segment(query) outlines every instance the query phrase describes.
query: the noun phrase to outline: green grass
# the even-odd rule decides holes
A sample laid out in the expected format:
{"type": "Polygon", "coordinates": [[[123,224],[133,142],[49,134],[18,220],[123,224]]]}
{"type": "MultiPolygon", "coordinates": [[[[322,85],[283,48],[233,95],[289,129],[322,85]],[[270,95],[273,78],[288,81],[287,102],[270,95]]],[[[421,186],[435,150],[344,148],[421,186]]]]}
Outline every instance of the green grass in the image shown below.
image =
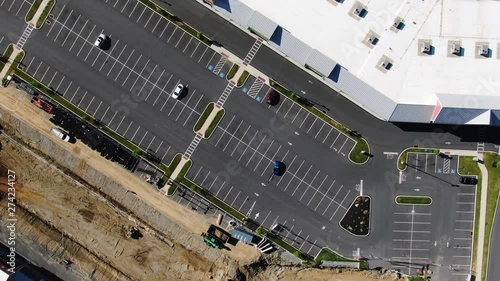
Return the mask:
{"type": "Polygon", "coordinates": [[[459,162],[458,173],[462,175],[477,175],[478,177],[477,192],[476,190],[477,195],[475,205],[475,220],[473,234],[474,232],[473,239],[473,249],[472,268],[475,268],[476,264],[477,248],[478,231],[479,227],[480,199],[480,197],[482,186],[482,179],[480,170],[477,162],[473,161],[473,157],[467,156],[459,156],[459,162]]]}
{"type": "Polygon", "coordinates": [[[155,11],[165,18],[169,20],[190,34],[197,38],[204,43],[210,46],[213,42],[212,40],[208,38],[203,34],[192,27],[183,22],[183,20],[176,16],[171,14],[162,8],[151,1],[149,0],[138,0],[155,11]]]}
{"type": "MultiPolygon", "coordinates": [[[[13,51],[13,44],[9,44],[7,48],[3,54],[2,57],[5,61],[9,61],[8,60],[13,51]]],[[[0,73],[5,65],[4,63],[3,63],[4,62],[0,63],[1,67],[0,68],[0,73]]]]}
{"type": "Polygon", "coordinates": [[[235,64],[233,64],[233,65],[226,76],[227,80],[231,80],[239,69],[239,65],[235,64]]]}
{"type": "MultiPolygon", "coordinates": [[[[499,192],[500,190],[500,156],[496,154],[490,153],[485,153],[484,158],[484,164],[488,170],[488,189],[487,204],[486,219],[485,232],[484,245],[481,245],[484,247],[483,264],[483,281],[486,277],[487,261],[488,263],[489,244],[490,236],[493,224],[493,220],[499,192]],[[494,167],[494,163],[498,163],[498,167],[494,167]]],[[[477,195],[480,197],[480,194],[477,195]]]]}
{"type": "Polygon", "coordinates": [[[285,88],[281,85],[270,79],[270,85],[277,91],[286,96],[293,101],[299,106],[310,112],[320,119],[346,134],[350,137],[355,140],[356,143],[349,155],[349,159],[355,163],[362,164],[369,160],[369,156],[361,153],[361,151],[370,152],[369,145],[364,138],[355,136],[349,135],[349,129],[332,118],[319,109],[313,106],[304,105],[297,100],[298,96],[291,91],[285,88]]]}
{"type": "Polygon", "coordinates": [[[25,18],[26,22],[29,22],[34,16],[40,5],[42,1],[43,0],[35,0],[27,14],[25,18]]]}
{"type": "Polygon", "coordinates": [[[424,281],[426,280],[422,277],[418,276],[409,276],[408,279],[408,281],[424,281]]]}
{"type": "Polygon", "coordinates": [[[45,21],[54,4],[55,4],[54,0],[50,0],[45,8],[41,14],[39,19],[38,20],[36,24],[36,28],[41,28],[41,27],[45,21]]]}
{"type": "Polygon", "coordinates": [[[360,262],[356,260],[349,259],[339,254],[332,250],[327,248],[323,248],[317,255],[314,260],[319,263],[323,261],[341,261],[356,262],[360,262]]]}
{"type": "Polygon", "coordinates": [[[249,76],[249,72],[245,70],[241,75],[238,80],[237,83],[236,87],[240,88],[241,87],[242,87],[248,78],[249,76]]]}
{"type": "Polygon", "coordinates": [[[414,152],[429,153],[438,154],[440,150],[436,149],[430,149],[412,148],[408,148],[401,153],[398,159],[398,169],[403,170],[407,169],[406,168],[407,158],[408,153],[414,152]]]}
{"type": "Polygon", "coordinates": [[[397,196],[395,200],[397,204],[403,204],[422,205],[430,205],[432,202],[432,198],[428,196],[397,196]]]}
{"type": "Polygon", "coordinates": [[[222,109],[217,112],[217,113],[211,124],[210,124],[205,133],[205,138],[209,139],[217,127],[223,117],[225,113],[225,111],[226,110],[222,109]]]}
{"type": "Polygon", "coordinates": [[[205,122],[212,111],[214,107],[214,103],[212,102],[207,105],[207,106],[198,120],[194,127],[194,131],[196,132],[200,130],[205,122]]]}

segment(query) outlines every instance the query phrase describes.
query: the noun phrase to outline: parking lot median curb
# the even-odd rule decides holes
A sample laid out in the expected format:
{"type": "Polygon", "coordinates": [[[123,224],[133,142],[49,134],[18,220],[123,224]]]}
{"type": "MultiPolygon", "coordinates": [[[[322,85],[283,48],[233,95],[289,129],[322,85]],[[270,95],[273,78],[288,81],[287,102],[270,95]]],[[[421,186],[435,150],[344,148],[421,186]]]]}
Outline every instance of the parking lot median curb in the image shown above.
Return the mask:
{"type": "Polygon", "coordinates": [[[214,105],[210,113],[207,118],[204,122],[200,130],[194,132],[199,133],[204,137],[202,138],[207,139],[212,135],[213,131],[209,131],[209,128],[214,125],[211,123],[216,122],[215,126],[217,126],[220,121],[225,113],[225,110],[221,107],[215,104],[214,105]],[[216,118],[221,110],[222,112],[222,116],[219,115],[220,117],[216,119],[216,118]]]}
{"type": "MultiPolygon", "coordinates": [[[[175,182],[185,165],[191,161],[190,159],[183,156],[182,156],[178,164],[174,167],[168,167],[174,170],[170,176],[170,179],[174,179],[175,182]]],[[[173,185],[175,183],[171,180],[168,180],[166,186],[165,184],[164,189],[168,192],[173,185]]]]}
{"type": "Polygon", "coordinates": [[[13,50],[6,62],[0,73],[0,78],[2,79],[9,75],[13,65],[17,67],[16,63],[18,64],[22,59],[24,57],[24,52],[23,50],[18,48],[14,45],[13,48],[13,50]],[[19,59],[20,60],[16,61],[18,58],[18,55],[22,53],[23,55],[23,57],[19,58],[19,59]]]}
{"type": "Polygon", "coordinates": [[[36,29],[40,29],[43,24],[48,16],[50,12],[55,5],[55,0],[43,0],[38,7],[33,17],[28,21],[27,20],[28,25],[30,22],[35,28],[36,29]],[[41,22],[40,24],[40,20],[44,20],[41,22]]]}

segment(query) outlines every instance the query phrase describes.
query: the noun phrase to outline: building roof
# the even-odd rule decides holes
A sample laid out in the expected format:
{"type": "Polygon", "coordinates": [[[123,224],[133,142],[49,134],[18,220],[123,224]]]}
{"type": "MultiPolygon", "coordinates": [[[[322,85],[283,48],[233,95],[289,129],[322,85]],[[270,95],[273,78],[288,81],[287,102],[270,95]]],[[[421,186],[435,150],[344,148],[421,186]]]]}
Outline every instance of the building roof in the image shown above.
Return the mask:
{"type": "MultiPolygon", "coordinates": [[[[500,103],[496,102],[500,94],[496,77],[500,77],[500,28],[500,18],[496,15],[500,8],[500,1],[439,0],[352,0],[346,1],[326,0],[215,0],[216,8],[244,27],[251,27],[270,40],[269,44],[293,59],[326,77],[330,76],[337,64],[341,65],[341,71],[347,71],[355,80],[348,76],[346,84],[333,86],[348,88],[343,93],[381,118],[388,120],[392,113],[398,104],[409,104],[435,107],[440,98],[445,108],[447,103],[474,96],[480,101],[470,107],[477,109],[500,109],[500,103]],[[361,88],[370,92],[358,93],[361,88]],[[452,48],[459,51],[454,55],[452,48]]],[[[437,116],[436,122],[448,120],[437,116]]],[[[343,84],[330,78],[334,83],[343,84]]]]}

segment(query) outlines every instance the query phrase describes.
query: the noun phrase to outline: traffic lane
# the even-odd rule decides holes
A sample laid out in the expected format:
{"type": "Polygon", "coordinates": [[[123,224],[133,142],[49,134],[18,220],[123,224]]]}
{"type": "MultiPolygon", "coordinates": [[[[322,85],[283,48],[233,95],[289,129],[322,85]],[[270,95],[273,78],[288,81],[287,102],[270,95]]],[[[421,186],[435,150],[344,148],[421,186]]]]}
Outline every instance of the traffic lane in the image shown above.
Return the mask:
{"type": "Polygon", "coordinates": [[[115,105],[115,111],[120,111],[119,116],[125,116],[148,131],[155,132],[160,138],[171,140],[174,147],[180,151],[183,151],[191,141],[193,136],[192,128],[183,126],[183,121],[177,121],[167,117],[168,111],[161,111],[158,104],[152,111],[152,99],[146,102],[139,100],[135,100],[131,93],[125,93],[121,86],[96,72],[89,65],[75,61],[74,57],[65,52],[61,52],[49,42],[43,42],[43,36],[40,36],[34,45],[35,40],[26,45],[27,56],[43,57],[45,62],[52,68],[61,73],[66,73],[66,81],[74,81],[74,85],[79,85],[87,90],[89,94],[94,96],[109,106],[115,105]],[[122,95],[128,98],[128,102],[124,102],[122,95]],[[91,85],[87,81],[92,81],[91,85]]]}
{"type": "MultiPolygon", "coordinates": [[[[500,264],[500,243],[499,239],[490,239],[489,252],[487,278],[488,281],[493,281],[500,276],[500,266],[493,266],[500,264]]],[[[499,211],[498,204],[497,202],[492,230],[490,237],[500,237],[500,216],[499,211]]]]}
{"type": "Polygon", "coordinates": [[[0,51],[2,54],[10,43],[16,44],[23,32],[26,25],[25,21],[15,17],[13,13],[8,12],[8,7],[5,3],[6,8],[5,6],[0,7],[0,51]]]}
{"type": "MultiPolygon", "coordinates": [[[[313,210],[303,205],[296,197],[290,196],[266,181],[268,174],[264,177],[256,175],[244,167],[228,155],[221,153],[213,154],[219,150],[207,142],[201,142],[192,158],[194,162],[193,166],[188,173],[188,178],[193,179],[205,189],[241,212],[268,228],[275,223],[286,224],[290,229],[293,225],[288,223],[293,222],[295,233],[302,231],[301,236],[310,235],[309,241],[315,240],[329,242],[331,247],[335,244],[330,233],[334,233],[335,237],[343,237],[342,241],[349,244],[346,248],[352,248],[352,236],[340,230],[337,223],[329,221],[313,210]],[[211,166],[201,166],[208,162],[211,166]],[[223,191],[219,191],[222,187],[223,191]]],[[[297,243],[305,241],[297,239],[297,243]]]]}
{"type": "MultiPolygon", "coordinates": [[[[204,45],[199,46],[200,51],[205,48],[205,54],[200,52],[199,56],[192,56],[188,53],[183,53],[187,45],[178,44],[172,45],[167,42],[171,35],[180,34],[179,28],[168,29],[176,33],[168,34],[166,30],[159,39],[160,34],[152,33],[154,26],[148,24],[146,27],[129,18],[118,10],[101,1],[94,1],[95,3],[91,5],[77,1],[72,1],[70,5],[66,5],[64,9],[76,11],[74,17],[79,14],[86,18],[90,19],[89,24],[97,25],[96,30],[104,30],[104,34],[109,35],[111,39],[111,47],[119,40],[122,44],[126,44],[128,50],[135,50],[134,56],[141,54],[143,58],[147,58],[151,60],[151,64],[157,64],[165,67],[168,72],[182,78],[185,84],[201,89],[213,100],[216,100],[222,91],[225,81],[214,79],[210,72],[206,70],[206,66],[202,57],[206,57],[213,51],[204,45]],[[113,21],[107,19],[111,17],[113,21]]],[[[149,8],[135,8],[145,11],[149,11],[149,8]]],[[[89,41],[93,43],[96,38],[89,38],[89,41]]],[[[139,1],[138,7],[143,6],[139,1]]]]}
{"type": "Polygon", "coordinates": [[[237,27],[227,21],[206,7],[196,1],[172,0],[166,1],[152,0],[158,5],[166,10],[182,19],[190,25],[204,34],[209,38],[218,42],[231,52],[241,58],[244,58],[252,46],[255,41],[255,39],[237,27]]]}

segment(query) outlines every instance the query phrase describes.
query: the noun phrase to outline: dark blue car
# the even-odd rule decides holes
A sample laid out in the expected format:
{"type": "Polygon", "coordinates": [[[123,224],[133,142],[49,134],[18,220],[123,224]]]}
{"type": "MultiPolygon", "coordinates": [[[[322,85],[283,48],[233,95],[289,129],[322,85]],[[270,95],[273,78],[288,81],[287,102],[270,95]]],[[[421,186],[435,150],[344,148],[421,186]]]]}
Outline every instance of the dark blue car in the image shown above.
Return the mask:
{"type": "Polygon", "coordinates": [[[274,161],[273,174],[275,175],[279,175],[280,173],[280,169],[281,165],[280,161],[274,161]]]}

